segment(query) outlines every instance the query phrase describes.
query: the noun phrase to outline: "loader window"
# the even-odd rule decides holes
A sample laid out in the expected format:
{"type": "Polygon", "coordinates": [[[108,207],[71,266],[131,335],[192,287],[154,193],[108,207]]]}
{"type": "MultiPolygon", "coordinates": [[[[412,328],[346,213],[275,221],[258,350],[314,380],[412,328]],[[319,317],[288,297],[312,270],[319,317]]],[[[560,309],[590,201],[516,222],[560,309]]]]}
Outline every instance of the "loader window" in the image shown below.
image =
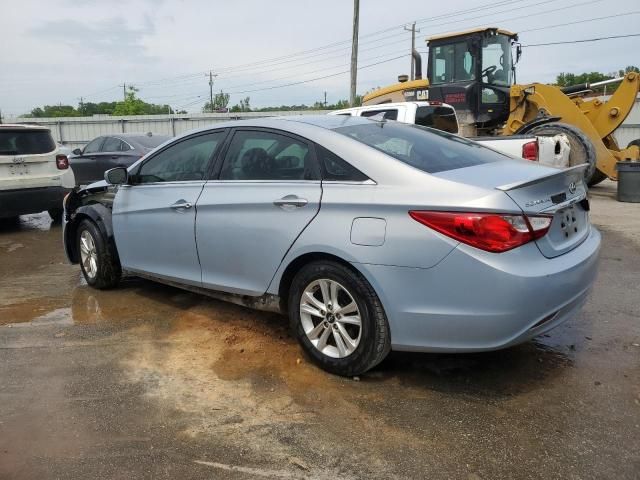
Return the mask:
{"type": "Polygon", "coordinates": [[[512,72],[511,43],[509,37],[502,35],[495,35],[483,39],[482,60],[482,79],[483,83],[503,86],[507,86],[511,85],[512,72]]]}
{"type": "Polygon", "coordinates": [[[467,81],[475,79],[475,63],[471,53],[466,42],[460,42],[452,44],[434,47],[430,49],[431,59],[433,70],[430,81],[434,84],[448,83],[460,81],[467,81]]]}

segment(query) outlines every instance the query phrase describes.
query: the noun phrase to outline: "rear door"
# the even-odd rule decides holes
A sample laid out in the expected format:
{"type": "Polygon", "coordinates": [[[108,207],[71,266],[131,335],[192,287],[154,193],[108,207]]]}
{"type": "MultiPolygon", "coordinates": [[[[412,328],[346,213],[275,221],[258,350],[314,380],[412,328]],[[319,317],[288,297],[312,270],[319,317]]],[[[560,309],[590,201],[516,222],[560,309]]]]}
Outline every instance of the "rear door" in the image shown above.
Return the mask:
{"type": "Polygon", "coordinates": [[[101,148],[105,140],[105,137],[98,137],[87,144],[83,150],[81,155],[69,158],[70,164],[75,176],[76,184],[81,185],[85,185],[103,179],[101,168],[98,163],[101,148]]]}
{"type": "Polygon", "coordinates": [[[225,130],[217,130],[191,136],[170,145],[151,156],[132,174],[132,184],[119,187],[113,206],[113,224],[115,240],[123,268],[197,286],[201,286],[201,273],[194,233],[196,212],[195,205],[201,193],[211,161],[226,134],[225,130]]]}
{"type": "Polygon", "coordinates": [[[103,173],[108,170],[119,166],[128,167],[142,155],[136,154],[135,150],[126,142],[116,137],[107,137],[101,148],[101,153],[98,159],[98,164],[103,173]]]}
{"type": "Polygon", "coordinates": [[[236,129],[217,172],[205,185],[197,204],[196,236],[202,271],[203,286],[229,292],[250,295],[260,295],[265,292],[283,258],[295,240],[318,212],[321,196],[321,181],[312,146],[306,140],[281,131],[266,129],[236,129]]]}

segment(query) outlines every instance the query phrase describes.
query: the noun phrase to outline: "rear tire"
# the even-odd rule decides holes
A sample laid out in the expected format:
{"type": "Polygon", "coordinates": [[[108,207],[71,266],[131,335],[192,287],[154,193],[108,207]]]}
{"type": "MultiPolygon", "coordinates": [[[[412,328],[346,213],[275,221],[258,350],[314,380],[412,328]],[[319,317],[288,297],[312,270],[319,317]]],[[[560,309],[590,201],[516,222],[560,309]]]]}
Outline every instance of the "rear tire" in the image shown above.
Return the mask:
{"type": "Polygon", "coordinates": [[[92,221],[86,219],[82,220],[77,230],[77,248],[81,270],[85,279],[90,286],[99,289],[107,289],[115,287],[119,282],[121,278],[121,267],[118,259],[111,251],[106,240],[98,228],[92,221]]]}
{"type": "Polygon", "coordinates": [[[551,136],[559,134],[566,134],[570,144],[569,167],[585,164],[585,162],[588,166],[584,175],[585,182],[590,186],[594,185],[608,177],[597,170],[597,159],[595,147],[589,138],[578,128],[568,124],[557,122],[553,122],[534,127],[526,132],[528,134],[543,136],[551,136]]]}
{"type": "Polygon", "coordinates": [[[317,261],[304,266],[294,277],[290,290],[288,301],[291,326],[302,347],[313,362],[328,372],[344,376],[360,375],[378,364],[389,354],[391,344],[389,326],[381,303],[372,287],[362,275],[337,262],[327,261],[317,261]]]}

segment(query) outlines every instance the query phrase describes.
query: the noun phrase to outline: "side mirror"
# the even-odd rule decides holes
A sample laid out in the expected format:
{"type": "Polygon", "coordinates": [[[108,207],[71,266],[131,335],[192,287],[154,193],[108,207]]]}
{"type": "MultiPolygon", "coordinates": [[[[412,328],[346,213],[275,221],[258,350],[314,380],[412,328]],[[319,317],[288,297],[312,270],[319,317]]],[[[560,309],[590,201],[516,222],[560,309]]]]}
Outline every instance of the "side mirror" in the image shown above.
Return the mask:
{"type": "Polygon", "coordinates": [[[77,148],[72,151],[73,154],[78,156],[82,155],[82,150],[79,148],[77,148]]]}
{"type": "Polygon", "coordinates": [[[122,167],[118,167],[108,170],[104,174],[104,178],[107,183],[113,185],[117,185],[126,184],[128,181],[128,172],[126,168],[122,167]]]}

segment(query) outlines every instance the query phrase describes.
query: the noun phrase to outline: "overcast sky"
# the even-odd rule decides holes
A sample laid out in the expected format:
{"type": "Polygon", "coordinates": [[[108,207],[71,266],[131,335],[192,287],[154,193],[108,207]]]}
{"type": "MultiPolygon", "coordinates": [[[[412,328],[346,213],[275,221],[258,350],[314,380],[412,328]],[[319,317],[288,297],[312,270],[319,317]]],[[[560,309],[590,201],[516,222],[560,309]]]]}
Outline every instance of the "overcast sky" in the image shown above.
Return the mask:
{"type": "MultiPolygon", "coordinates": [[[[231,105],[248,95],[253,107],[321,101],[326,90],[329,103],[349,97],[349,74],[342,74],[300,85],[270,89],[266,88],[348,71],[353,7],[352,0],[138,0],[0,0],[2,39],[0,43],[0,108],[5,115],[20,114],[44,104],[77,104],[81,96],[86,101],[109,101],[122,99],[122,83],[137,85],[144,100],[198,112],[209,95],[206,71],[218,72],[214,89],[231,93],[231,105]]],[[[636,0],[458,0],[439,2],[420,0],[361,0],[359,66],[358,93],[395,81],[398,74],[409,72],[410,33],[403,31],[402,24],[418,20],[417,47],[424,53],[426,36],[478,26],[496,26],[519,32],[522,45],[636,33],[640,33],[640,3],[636,0]],[[555,25],[620,14],[627,15],[551,28],[555,25]]],[[[559,72],[612,71],[639,62],[640,37],[588,43],[526,48],[518,68],[518,82],[536,81],[551,82],[559,72]]]]}

